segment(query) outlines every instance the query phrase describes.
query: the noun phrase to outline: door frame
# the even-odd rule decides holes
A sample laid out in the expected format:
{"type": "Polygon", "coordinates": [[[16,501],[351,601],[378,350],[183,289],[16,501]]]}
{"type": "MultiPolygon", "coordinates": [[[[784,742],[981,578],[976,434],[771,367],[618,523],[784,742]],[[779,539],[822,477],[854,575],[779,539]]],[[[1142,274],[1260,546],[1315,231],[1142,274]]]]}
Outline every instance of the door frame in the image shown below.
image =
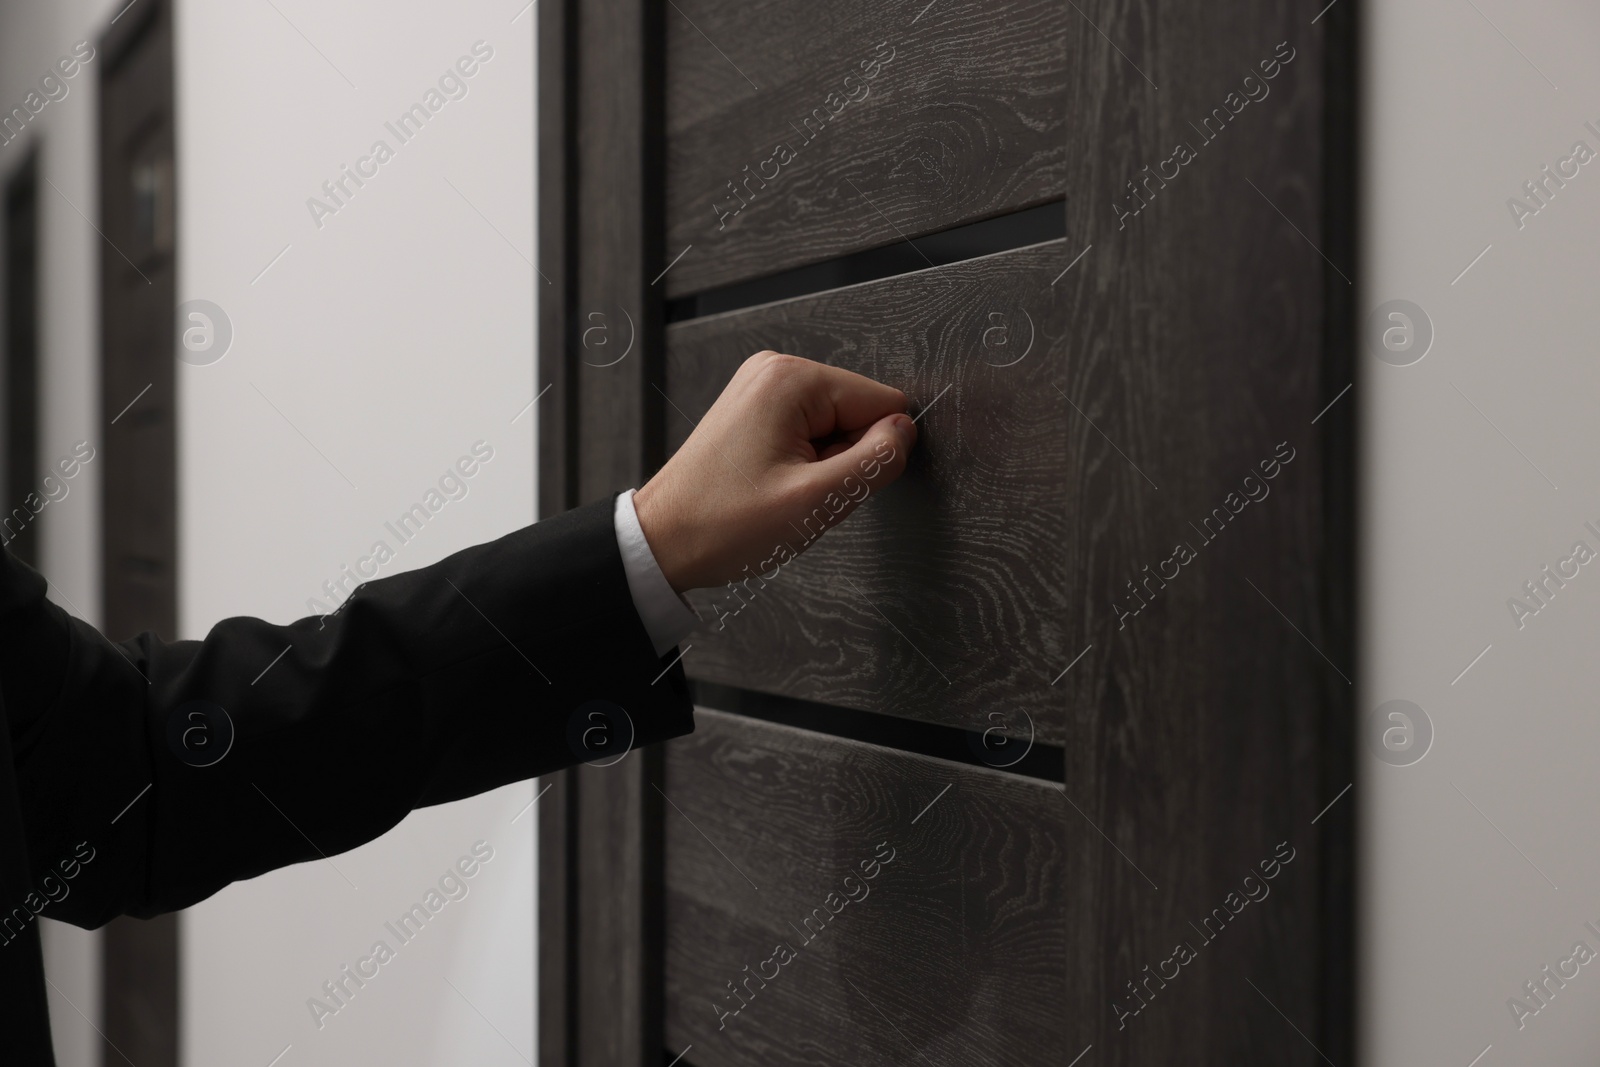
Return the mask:
{"type": "MultiPolygon", "coordinates": [[[[664,404],[652,384],[661,381],[664,302],[647,268],[659,262],[662,236],[662,23],[664,6],[637,0],[542,0],[537,10],[538,277],[537,384],[554,398],[539,407],[539,514],[546,517],[640,484],[662,463],[664,404]],[[628,353],[610,366],[583,359],[585,331],[597,324],[628,353]]],[[[582,766],[550,776],[539,786],[538,1042],[540,1067],[610,1067],[659,1063],[663,1044],[663,902],[662,801],[650,782],[659,781],[662,758],[658,747],[630,754],[614,767],[582,766]]]]}
{"type": "MultiPolygon", "coordinates": [[[[118,452],[114,418],[121,415],[131,396],[111,394],[118,376],[108,373],[117,329],[106,294],[129,265],[108,240],[100,242],[100,413],[105,432],[106,480],[102,482],[101,533],[103,629],[115,640],[145,629],[175,637],[177,614],[177,477],[175,389],[175,312],[176,262],[172,263],[170,284],[154,283],[150,299],[159,305],[169,359],[158,362],[147,400],[166,403],[170,425],[155,447],[159,455],[141,454],[132,462],[146,494],[171,503],[164,516],[164,574],[151,577],[156,603],[150,612],[111,579],[126,550],[127,527],[107,490],[118,452]]],[[[178,1067],[180,1051],[179,915],[170,913],[145,920],[122,916],[106,925],[101,942],[102,1060],[107,1065],[131,1060],[143,1067],[178,1067]]],[[[126,192],[111,170],[113,135],[105,119],[114,73],[143,46],[164,47],[163,100],[176,139],[176,106],[173,61],[173,6],[170,0],[143,0],[107,29],[99,40],[97,142],[100,229],[105,230],[113,198],[126,192]]],[[[174,228],[176,224],[176,149],[172,166],[174,228]]],[[[176,234],[170,255],[177,256],[176,234]]]]}

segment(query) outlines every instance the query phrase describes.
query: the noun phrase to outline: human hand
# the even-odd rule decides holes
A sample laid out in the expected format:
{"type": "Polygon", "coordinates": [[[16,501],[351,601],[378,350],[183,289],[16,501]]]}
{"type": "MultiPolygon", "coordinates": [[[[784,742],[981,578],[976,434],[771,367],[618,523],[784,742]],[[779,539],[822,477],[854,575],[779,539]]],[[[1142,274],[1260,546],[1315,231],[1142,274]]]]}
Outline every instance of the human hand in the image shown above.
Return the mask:
{"type": "Polygon", "coordinates": [[[720,585],[740,575],[745,567],[760,573],[789,560],[874,492],[890,484],[902,474],[918,436],[903,392],[860,375],[794,356],[765,350],[747,358],[681,448],[633,498],[639,524],[665,577],[676,591],[720,585]]]}

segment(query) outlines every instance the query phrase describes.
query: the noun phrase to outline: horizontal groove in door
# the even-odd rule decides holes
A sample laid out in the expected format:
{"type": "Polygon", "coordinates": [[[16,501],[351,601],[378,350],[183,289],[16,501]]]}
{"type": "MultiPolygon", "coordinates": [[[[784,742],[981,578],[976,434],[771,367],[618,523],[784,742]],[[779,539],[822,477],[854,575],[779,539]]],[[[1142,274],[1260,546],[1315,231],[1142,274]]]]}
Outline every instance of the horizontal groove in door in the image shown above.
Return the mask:
{"type": "Polygon", "coordinates": [[[1054,785],[817,735],[701,709],[696,731],[665,748],[665,944],[666,1043],[706,1067],[810,1067],[817,1064],[928,1063],[1036,1067],[1042,1049],[1064,1049],[1083,1024],[1065,1011],[1071,962],[1067,903],[1082,850],[1105,847],[1054,785]],[[779,963],[778,944],[790,946],[793,957],[779,963]],[[884,1023],[895,1019],[903,1038],[884,1023]]]}
{"type": "MultiPolygon", "coordinates": [[[[920,439],[905,479],[870,496],[846,522],[778,571],[753,558],[750,585],[690,595],[704,621],[683,661],[689,674],[706,681],[972,730],[984,730],[994,710],[1032,717],[1039,741],[1061,744],[1066,734],[1067,696],[1050,682],[1086,643],[1070,609],[1065,540],[1071,498],[1082,469],[1105,470],[1116,455],[1097,438],[1068,456],[1071,408],[1054,384],[1066,381],[1066,304],[1051,286],[1078,250],[1057,241],[840,290],[667,327],[668,448],[677,447],[748,353],[770,347],[858,371],[903,389],[920,412],[920,439]]],[[[860,495],[861,482],[840,491],[860,495]]],[[[794,544],[803,542],[798,514],[794,544]]]]}
{"type": "Polygon", "coordinates": [[[665,260],[688,250],[664,278],[668,297],[675,297],[879,246],[1060,198],[1068,188],[1069,37],[1078,14],[1055,0],[943,0],[922,17],[898,4],[864,4],[854,0],[678,0],[666,10],[665,260]]]}
{"type": "Polygon", "coordinates": [[[967,730],[704,682],[691,679],[691,695],[696,705],[741,716],[964,765],[986,767],[1054,783],[1064,781],[1064,751],[1058,746],[1037,742],[1029,719],[1000,708],[990,712],[983,728],[967,730]]]}
{"type": "Polygon", "coordinates": [[[1007,251],[1065,237],[1065,212],[1062,202],[1050,203],[908,240],[673,300],[667,304],[667,322],[678,322],[876,280],[1007,251]]]}

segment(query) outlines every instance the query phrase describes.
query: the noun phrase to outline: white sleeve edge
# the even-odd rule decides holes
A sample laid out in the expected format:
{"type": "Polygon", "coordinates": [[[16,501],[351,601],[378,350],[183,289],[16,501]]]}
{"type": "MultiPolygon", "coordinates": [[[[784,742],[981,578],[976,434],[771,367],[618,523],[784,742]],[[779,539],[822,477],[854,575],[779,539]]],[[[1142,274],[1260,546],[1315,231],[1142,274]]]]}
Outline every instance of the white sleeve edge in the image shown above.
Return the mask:
{"type": "Polygon", "coordinates": [[[692,631],[699,621],[698,616],[672,588],[662,572],[639,524],[633,500],[635,489],[617,495],[614,513],[614,527],[634,605],[658,656],[663,656],[692,631]]]}

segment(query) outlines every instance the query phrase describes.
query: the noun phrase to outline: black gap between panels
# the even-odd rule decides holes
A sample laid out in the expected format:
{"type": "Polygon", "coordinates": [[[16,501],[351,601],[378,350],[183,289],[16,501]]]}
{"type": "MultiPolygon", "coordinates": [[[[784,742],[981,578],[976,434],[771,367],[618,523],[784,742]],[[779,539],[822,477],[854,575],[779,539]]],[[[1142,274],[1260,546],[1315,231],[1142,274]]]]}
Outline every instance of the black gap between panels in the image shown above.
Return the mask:
{"type": "Polygon", "coordinates": [[[1013,763],[1014,755],[1004,746],[1026,744],[1026,738],[1017,737],[985,749],[981,731],[927,723],[879,713],[848,709],[794,698],[767,694],[692,679],[688,680],[693,701],[698,706],[832,736],[977,767],[986,767],[1055,783],[1064,781],[1064,748],[1037,741],[1027,748],[1026,754],[1013,763]]]}
{"type": "Polygon", "coordinates": [[[1065,237],[1065,212],[1063,202],[1058,201],[913,239],[915,247],[905,241],[668,301],[665,321],[671,323],[848,286],[953,263],[1065,237]]]}

